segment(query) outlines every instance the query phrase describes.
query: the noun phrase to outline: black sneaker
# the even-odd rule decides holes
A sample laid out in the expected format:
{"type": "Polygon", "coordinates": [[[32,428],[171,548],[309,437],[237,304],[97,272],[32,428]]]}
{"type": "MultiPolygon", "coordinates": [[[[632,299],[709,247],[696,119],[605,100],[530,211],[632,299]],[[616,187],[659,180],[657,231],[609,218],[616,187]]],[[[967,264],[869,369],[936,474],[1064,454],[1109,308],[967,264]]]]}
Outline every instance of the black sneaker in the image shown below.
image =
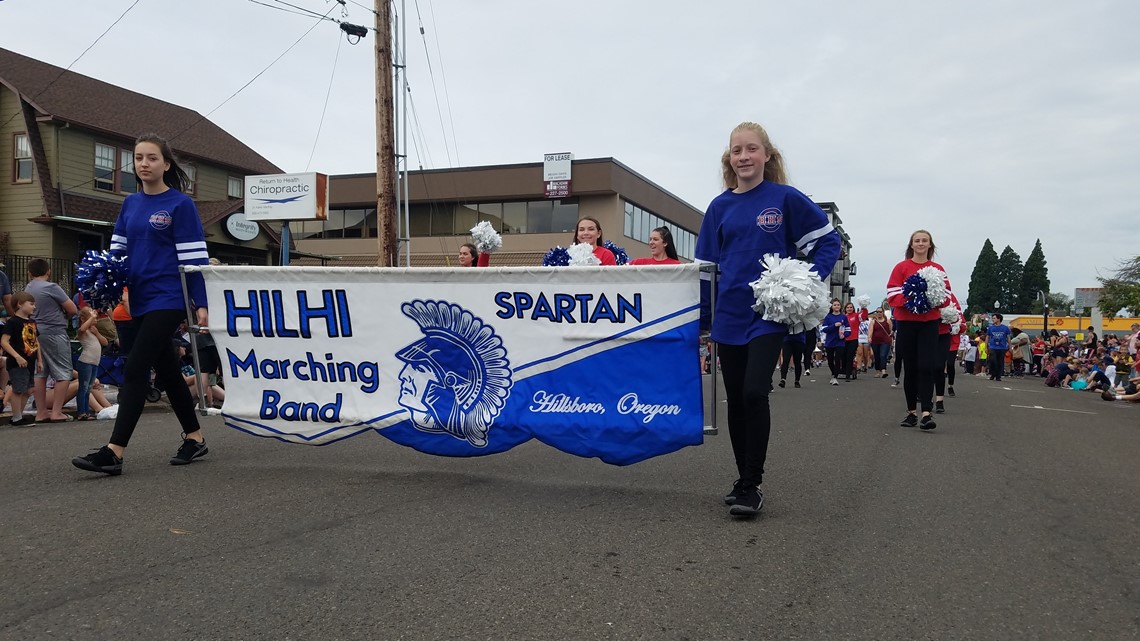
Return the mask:
{"type": "Polygon", "coordinates": [[[804,375],[810,377],[811,375],[810,369],[805,369],[804,371],[804,375]]]}
{"type": "Polygon", "coordinates": [[[930,430],[935,429],[937,425],[934,419],[931,415],[923,416],[919,424],[919,428],[923,430],[930,430]]]}
{"type": "Polygon", "coordinates": [[[940,414],[945,413],[944,402],[942,401],[936,401],[935,406],[935,413],[940,414]]]}
{"type": "Polygon", "coordinates": [[[900,423],[900,426],[907,427],[914,427],[918,425],[918,419],[916,415],[912,413],[908,413],[900,423]]]}
{"type": "Polygon", "coordinates": [[[730,507],[729,512],[731,516],[746,517],[752,517],[759,513],[763,506],[764,501],[762,492],[758,487],[752,486],[742,488],[742,491],[736,502],[730,507]]]}
{"type": "Polygon", "coordinates": [[[113,475],[121,475],[123,459],[118,456],[107,446],[104,446],[82,457],[77,457],[72,460],[73,465],[83,470],[113,475]]]}
{"type": "Polygon", "coordinates": [[[744,488],[744,484],[742,480],[738,480],[734,482],[732,489],[724,498],[724,503],[727,505],[732,505],[736,503],[740,496],[740,495],[744,488]]]}
{"type": "Polygon", "coordinates": [[[781,379],[778,384],[779,387],[781,388],[785,388],[786,384],[786,380],[782,379],[781,379]]]}
{"type": "Polygon", "coordinates": [[[801,384],[799,381],[795,381],[794,384],[794,388],[801,388],[801,384]]]}
{"type": "Polygon", "coordinates": [[[956,395],[953,386],[948,386],[947,391],[947,396],[951,397],[955,397],[956,395]]]}
{"type": "Polygon", "coordinates": [[[29,416],[24,416],[19,419],[11,419],[10,425],[17,427],[29,427],[37,425],[34,416],[28,415],[29,416]]]}
{"type": "Polygon", "coordinates": [[[177,452],[169,461],[171,465],[185,465],[191,463],[195,459],[208,453],[208,448],[204,441],[199,442],[186,438],[183,434],[183,442],[177,452]]]}
{"type": "Polygon", "coordinates": [[[893,382],[894,383],[890,386],[893,388],[897,388],[900,384],[900,379],[896,377],[893,382]]]}

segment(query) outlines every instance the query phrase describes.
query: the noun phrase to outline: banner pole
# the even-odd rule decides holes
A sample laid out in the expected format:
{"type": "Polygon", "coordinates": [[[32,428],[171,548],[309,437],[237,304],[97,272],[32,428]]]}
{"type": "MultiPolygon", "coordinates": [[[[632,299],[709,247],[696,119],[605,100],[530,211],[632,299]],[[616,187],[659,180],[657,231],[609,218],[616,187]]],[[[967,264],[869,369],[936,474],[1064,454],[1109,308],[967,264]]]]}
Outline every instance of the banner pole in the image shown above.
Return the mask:
{"type": "Polygon", "coordinates": [[[718,354],[718,347],[716,342],[711,340],[711,333],[712,323],[714,319],[716,294],[718,284],[719,264],[713,264],[709,270],[710,274],[710,322],[709,326],[710,332],[710,394],[711,398],[710,411],[710,424],[705,426],[703,432],[707,435],[715,435],[719,433],[717,416],[718,354]]]}
{"type": "Polygon", "coordinates": [[[198,394],[198,410],[201,415],[208,415],[209,413],[205,398],[205,393],[201,381],[199,357],[197,341],[197,333],[200,328],[197,326],[189,295],[185,266],[179,266],[179,270],[182,286],[188,333],[195,373],[195,384],[198,394]]]}

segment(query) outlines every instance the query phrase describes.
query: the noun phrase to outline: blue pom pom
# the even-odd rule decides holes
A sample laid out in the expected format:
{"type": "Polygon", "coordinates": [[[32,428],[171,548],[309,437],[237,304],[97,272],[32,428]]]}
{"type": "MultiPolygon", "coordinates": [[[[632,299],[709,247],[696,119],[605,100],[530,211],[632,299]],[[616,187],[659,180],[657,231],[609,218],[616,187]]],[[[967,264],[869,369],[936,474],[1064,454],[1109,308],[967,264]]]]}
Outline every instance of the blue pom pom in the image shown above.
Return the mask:
{"type": "Polygon", "coordinates": [[[928,282],[916,273],[906,279],[903,284],[903,293],[905,300],[904,307],[909,311],[915,314],[920,315],[928,313],[933,307],[928,299],[927,294],[928,282]]]}
{"type": "Polygon", "coordinates": [[[88,304],[97,309],[106,310],[116,306],[122,297],[122,288],[128,284],[127,256],[119,252],[88,250],[80,263],[76,265],[75,283],[77,288],[81,291],[88,304]]]}
{"type": "Polygon", "coordinates": [[[570,261],[570,256],[568,251],[564,248],[560,246],[556,246],[548,251],[544,257],[543,262],[543,266],[568,266],[570,261]]]}
{"type": "Polygon", "coordinates": [[[625,265],[629,263],[630,259],[624,248],[618,246],[609,240],[603,242],[603,247],[607,249],[613,253],[615,257],[617,266],[625,265]]]}

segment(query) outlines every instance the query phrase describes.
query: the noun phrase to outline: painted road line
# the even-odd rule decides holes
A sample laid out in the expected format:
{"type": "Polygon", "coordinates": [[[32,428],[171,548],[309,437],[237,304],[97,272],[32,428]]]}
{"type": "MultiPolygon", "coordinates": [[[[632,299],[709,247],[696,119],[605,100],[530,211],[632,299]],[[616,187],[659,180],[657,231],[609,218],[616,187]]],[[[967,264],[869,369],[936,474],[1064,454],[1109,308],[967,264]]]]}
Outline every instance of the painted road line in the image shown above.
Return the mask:
{"type": "Polygon", "coordinates": [[[1031,393],[1040,393],[1038,394],[1046,393],[1042,390],[1033,390],[1013,388],[1001,386],[993,386],[993,388],[998,389],[1009,391],[1013,391],[1031,393]]]}
{"type": "Polygon", "coordinates": [[[1011,407],[1020,408],[1031,409],[1066,412],[1071,413],[1077,413],[1095,415],[1095,412],[1072,410],[1056,408],[1048,408],[1039,406],[1011,405],[1011,407]]]}

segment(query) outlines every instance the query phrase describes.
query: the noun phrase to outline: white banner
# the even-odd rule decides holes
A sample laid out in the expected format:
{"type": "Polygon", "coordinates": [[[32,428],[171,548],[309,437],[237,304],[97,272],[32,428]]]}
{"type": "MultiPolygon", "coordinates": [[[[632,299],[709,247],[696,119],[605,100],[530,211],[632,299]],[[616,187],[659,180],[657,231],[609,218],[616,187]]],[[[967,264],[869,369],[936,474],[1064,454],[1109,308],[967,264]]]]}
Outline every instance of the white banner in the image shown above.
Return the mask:
{"type": "Polygon", "coordinates": [[[253,434],[299,443],[324,444],[373,430],[397,442],[437,455],[470,456],[500,452],[533,438],[570,453],[624,465],[702,442],[703,410],[698,345],[699,273],[696,265],[662,267],[511,267],[474,269],[274,267],[202,267],[210,303],[210,329],[220,353],[227,394],[223,414],[229,426],[253,434]]]}

